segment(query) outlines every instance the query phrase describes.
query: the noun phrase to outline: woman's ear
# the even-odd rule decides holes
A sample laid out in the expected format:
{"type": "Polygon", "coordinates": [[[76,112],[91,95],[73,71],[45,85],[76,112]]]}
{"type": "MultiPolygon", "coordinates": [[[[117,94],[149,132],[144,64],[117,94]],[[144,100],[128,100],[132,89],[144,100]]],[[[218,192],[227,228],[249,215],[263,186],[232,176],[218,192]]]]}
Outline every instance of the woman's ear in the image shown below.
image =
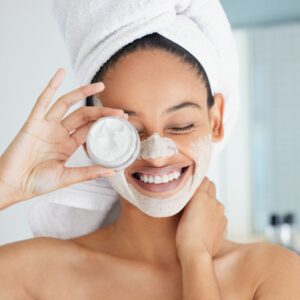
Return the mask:
{"type": "Polygon", "coordinates": [[[217,142],[221,141],[223,139],[224,133],[223,123],[224,103],[224,96],[220,93],[216,93],[214,96],[214,105],[210,108],[209,113],[210,119],[210,123],[212,135],[212,141],[217,142]]]}

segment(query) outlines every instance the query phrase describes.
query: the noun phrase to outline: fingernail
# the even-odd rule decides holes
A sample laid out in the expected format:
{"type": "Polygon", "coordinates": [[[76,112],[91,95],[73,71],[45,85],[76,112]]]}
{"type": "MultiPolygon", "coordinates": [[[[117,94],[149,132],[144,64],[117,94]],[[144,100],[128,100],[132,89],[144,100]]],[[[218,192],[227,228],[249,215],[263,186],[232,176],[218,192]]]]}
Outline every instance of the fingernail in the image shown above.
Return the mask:
{"type": "Polygon", "coordinates": [[[95,86],[97,88],[101,88],[105,87],[103,82],[96,82],[98,83],[93,83],[92,86],[95,86]]]}

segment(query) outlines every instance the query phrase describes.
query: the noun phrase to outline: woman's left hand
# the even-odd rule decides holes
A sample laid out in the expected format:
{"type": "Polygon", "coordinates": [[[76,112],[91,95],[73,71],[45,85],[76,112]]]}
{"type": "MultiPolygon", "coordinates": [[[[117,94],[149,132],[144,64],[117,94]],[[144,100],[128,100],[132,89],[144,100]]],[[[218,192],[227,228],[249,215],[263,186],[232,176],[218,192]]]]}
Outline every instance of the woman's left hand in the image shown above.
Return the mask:
{"type": "Polygon", "coordinates": [[[225,234],[227,225],[227,219],[224,213],[224,206],[216,198],[216,191],[215,184],[206,177],[205,177],[192,198],[184,209],[177,228],[176,239],[176,243],[179,260],[190,259],[193,255],[197,256],[201,253],[209,254],[210,257],[214,257],[219,250],[225,234]]]}

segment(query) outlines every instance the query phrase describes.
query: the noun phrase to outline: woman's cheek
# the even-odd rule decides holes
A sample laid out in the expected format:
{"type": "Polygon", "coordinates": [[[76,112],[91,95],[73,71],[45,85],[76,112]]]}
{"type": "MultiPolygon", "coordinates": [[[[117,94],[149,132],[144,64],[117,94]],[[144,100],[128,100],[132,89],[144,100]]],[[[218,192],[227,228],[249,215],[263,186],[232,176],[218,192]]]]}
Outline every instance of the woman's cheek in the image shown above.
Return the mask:
{"type": "Polygon", "coordinates": [[[179,134],[175,136],[171,137],[174,141],[176,144],[179,150],[185,155],[194,160],[196,159],[193,149],[195,147],[195,143],[205,134],[200,133],[202,132],[198,130],[195,130],[188,133],[183,134],[179,134]]]}
{"type": "Polygon", "coordinates": [[[202,133],[194,131],[193,134],[186,135],[181,137],[177,139],[176,143],[182,154],[183,154],[187,157],[192,160],[193,160],[195,164],[200,158],[201,161],[201,156],[206,155],[204,154],[202,149],[206,148],[207,143],[207,139],[210,134],[210,132],[209,131],[202,133]]]}

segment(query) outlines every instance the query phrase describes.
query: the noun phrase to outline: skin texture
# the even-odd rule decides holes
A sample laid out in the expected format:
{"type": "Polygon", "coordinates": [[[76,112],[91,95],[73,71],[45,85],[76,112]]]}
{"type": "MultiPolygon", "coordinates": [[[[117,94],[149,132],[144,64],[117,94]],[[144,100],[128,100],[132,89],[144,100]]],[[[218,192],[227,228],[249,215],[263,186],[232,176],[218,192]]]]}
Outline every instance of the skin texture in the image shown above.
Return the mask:
{"type": "MultiPolygon", "coordinates": [[[[144,214],[129,202],[121,198],[121,214],[115,223],[83,236],[66,240],[51,238],[36,238],[13,243],[0,247],[0,299],[186,299],[240,299],[297,299],[300,293],[298,281],[300,274],[299,256],[281,247],[267,243],[239,244],[225,239],[227,221],[222,204],[216,198],[216,186],[206,177],[184,210],[174,216],[166,218],[151,218],[144,214]]],[[[145,166],[157,168],[174,164],[188,164],[192,173],[194,161],[187,155],[189,145],[195,138],[211,133],[215,143],[223,138],[223,95],[215,94],[215,106],[208,111],[206,100],[206,91],[201,80],[191,68],[176,57],[163,51],[154,50],[137,52],[120,60],[104,79],[105,89],[101,91],[94,91],[103,102],[104,106],[138,112],[138,115],[129,114],[128,120],[138,128],[142,139],[156,132],[171,138],[179,145],[180,152],[175,158],[137,161],[126,170],[126,178],[131,181],[130,173],[137,168],[145,166]],[[181,103],[184,98],[201,105],[202,109],[186,107],[170,114],[162,115],[165,109],[181,103]],[[173,127],[183,127],[193,122],[196,126],[188,132],[176,132],[173,127]]],[[[9,177],[7,172],[2,172],[0,184],[0,195],[17,195],[15,200],[11,205],[26,198],[30,190],[22,197],[22,192],[15,187],[12,194],[7,187],[7,178],[11,179],[9,187],[13,187],[13,176],[9,177]]],[[[81,109],[80,113],[63,122],[68,128],[83,119],[90,121],[101,117],[102,112],[97,108],[92,108],[97,112],[91,117],[91,110],[81,109]]],[[[9,169],[11,152],[7,151],[0,161],[3,170],[9,169]]],[[[78,144],[85,143],[82,136],[78,144]]],[[[15,150],[19,146],[16,139],[15,150]]]]}

